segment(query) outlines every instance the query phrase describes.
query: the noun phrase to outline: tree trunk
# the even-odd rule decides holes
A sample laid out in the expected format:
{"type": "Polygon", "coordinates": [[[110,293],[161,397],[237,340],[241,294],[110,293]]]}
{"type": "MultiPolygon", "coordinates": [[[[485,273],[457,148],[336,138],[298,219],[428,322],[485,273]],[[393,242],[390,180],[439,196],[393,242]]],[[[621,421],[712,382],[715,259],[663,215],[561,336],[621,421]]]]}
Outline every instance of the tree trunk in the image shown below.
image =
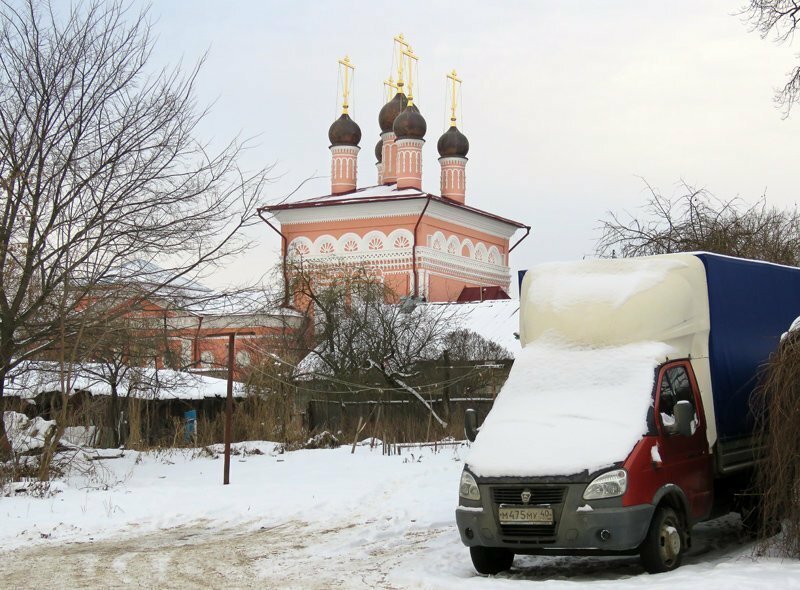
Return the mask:
{"type": "Polygon", "coordinates": [[[0,461],[8,461],[12,456],[12,450],[7,435],[4,418],[6,403],[4,395],[4,388],[6,371],[0,371],[0,461]]]}
{"type": "Polygon", "coordinates": [[[112,434],[111,439],[111,446],[115,448],[120,446],[120,435],[118,425],[118,416],[119,402],[117,388],[117,384],[112,381],[111,386],[110,419],[111,431],[112,434]]]}

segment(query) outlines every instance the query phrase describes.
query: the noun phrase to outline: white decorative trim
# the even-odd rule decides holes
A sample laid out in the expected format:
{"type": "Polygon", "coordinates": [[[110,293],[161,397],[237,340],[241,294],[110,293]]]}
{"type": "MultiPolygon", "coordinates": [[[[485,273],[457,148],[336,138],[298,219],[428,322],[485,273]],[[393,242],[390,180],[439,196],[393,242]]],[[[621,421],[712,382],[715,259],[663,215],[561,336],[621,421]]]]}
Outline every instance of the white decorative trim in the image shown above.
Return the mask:
{"type": "MultiPolygon", "coordinates": [[[[313,241],[304,236],[295,237],[289,245],[289,256],[293,257],[299,254],[306,259],[329,256],[350,256],[360,253],[372,253],[380,251],[409,251],[413,244],[413,234],[409,229],[399,228],[392,231],[388,236],[380,230],[370,230],[363,237],[354,232],[347,232],[338,238],[330,234],[322,234],[313,241]]],[[[463,242],[454,233],[446,238],[443,232],[437,231],[426,236],[426,245],[430,250],[463,260],[469,260],[497,267],[504,267],[503,256],[495,244],[488,247],[482,242],[473,243],[471,239],[465,238],[463,242]]]]}
{"type": "MultiPolygon", "coordinates": [[[[442,268],[448,268],[461,275],[483,277],[490,281],[494,281],[498,278],[505,278],[506,281],[510,275],[510,268],[499,264],[490,264],[485,261],[481,261],[460,256],[448,254],[446,251],[438,251],[428,247],[418,246],[417,251],[417,255],[418,261],[422,261],[426,264],[435,265],[442,268]]],[[[497,284],[495,281],[489,284],[497,284]]]]}
{"type": "Polygon", "coordinates": [[[335,237],[328,234],[320,236],[314,240],[312,252],[315,253],[323,253],[332,254],[336,252],[337,248],[337,241],[335,237]]]}
{"type": "Polygon", "coordinates": [[[426,212],[426,215],[446,222],[453,223],[469,228],[497,237],[509,239],[519,228],[498,220],[486,217],[468,210],[453,206],[437,201],[431,201],[430,206],[426,212]]]}
{"type": "Polygon", "coordinates": [[[387,240],[386,235],[381,231],[373,230],[366,233],[362,239],[361,246],[361,252],[383,250],[387,247],[387,240]]]}
{"type": "Polygon", "coordinates": [[[293,259],[299,256],[306,256],[315,251],[313,242],[307,237],[302,236],[294,239],[288,244],[287,251],[286,253],[288,258],[293,259]]]}
{"type": "Polygon", "coordinates": [[[461,245],[462,249],[461,254],[464,257],[470,258],[474,258],[474,254],[475,248],[474,244],[471,239],[465,238],[461,245]],[[464,248],[468,249],[467,250],[467,254],[464,253],[464,248]]]}
{"type": "Polygon", "coordinates": [[[387,238],[387,246],[396,249],[406,249],[411,247],[413,243],[413,234],[409,229],[399,228],[392,231],[387,238]]]}
{"type": "Polygon", "coordinates": [[[359,251],[361,247],[361,236],[353,232],[347,232],[338,238],[337,243],[337,253],[342,254],[359,251]]]}
{"type": "MultiPolygon", "coordinates": [[[[498,286],[502,287],[507,291],[510,285],[511,276],[510,274],[503,279],[493,278],[488,279],[484,277],[475,276],[467,278],[468,282],[475,284],[477,286],[485,287],[492,286],[498,286]]],[[[453,275],[446,272],[438,271],[433,269],[429,269],[425,271],[427,277],[435,276],[450,280],[454,279],[453,275]]]]}
{"type": "Polygon", "coordinates": [[[503,256],[495,245],[491,245],[488,249],[487,256],[487,263],[494,264],[503,265],[503,256]]]}
{"type": "Polygon", "coordinates": [[[353,253],[347,253],[332,255],[314,253],[303,256],[303,260],[310,263],[331,264],[337,263],[346,264],[369,262],[379,263],[382,268],[390,269],[395,266],[397,270],[404,269],[411,264],[411,249],[403,250],[390,249],[370,251],[361,251],[353,253]]]}

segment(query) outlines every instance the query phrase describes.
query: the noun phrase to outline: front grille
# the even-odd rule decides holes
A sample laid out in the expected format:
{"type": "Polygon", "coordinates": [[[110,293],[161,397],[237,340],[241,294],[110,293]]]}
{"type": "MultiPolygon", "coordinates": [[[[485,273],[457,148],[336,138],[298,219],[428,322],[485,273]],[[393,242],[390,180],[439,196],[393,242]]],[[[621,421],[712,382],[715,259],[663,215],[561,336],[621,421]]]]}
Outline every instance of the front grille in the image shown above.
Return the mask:
{"type": "Polygon", "coordinates": [[[491,496],[496,508],[501,505],[525,505],[522,500],[522,495],[525,490],[529,491],[531,496],[527,505],[531,506],[542,505],[548,505],[552,507],[554,512],[554,523],[549,525],[516,524],[512,525],[500,525],[501,536],[504,542],[512,544],[547,544],[555,542],[557,529],[567,490],[567,486],[552,486],[533,485],[529,486],[496,486],[491,488],[491,496]]]}
{"type": "Polygon", "coordinates": [[[556,531],[556,523],[552,525],[501,525],[500,527],[503,539],[511,542],[524,540],[533,541],[540,543],[551,543],[555,541],[556,531]]]}
{"type": "Polygon", "coordinates": [[[527,505],[543,505],[562,504],[566,490],[566,487],[522,486],[517,486],[513,487],[492,487],[492,497],[495,504],[501,504],[524,505],[521,497],[524,490],[528,489],[532,495],[527,505]]]}

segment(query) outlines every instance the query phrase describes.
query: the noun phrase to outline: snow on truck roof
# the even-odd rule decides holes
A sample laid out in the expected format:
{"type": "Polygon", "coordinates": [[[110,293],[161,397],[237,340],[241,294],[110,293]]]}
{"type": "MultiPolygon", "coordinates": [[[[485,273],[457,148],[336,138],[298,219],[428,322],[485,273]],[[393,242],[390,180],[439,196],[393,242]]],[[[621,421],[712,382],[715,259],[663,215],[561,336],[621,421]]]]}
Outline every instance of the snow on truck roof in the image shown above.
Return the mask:
{"type": "Polygon", "coordinates": [[[608,259],[539,265],[528,272],[523,280],[520,298],[520,328],[522,349],[505,384],[488,415],[466,462],[471,470],[483,477],[561,475],[596,471],[624,460],[647,429],[646,418],[651,399],[655,368],[669,358],[708,357],[709,314],[704,265],[696,256],[687,253],[634,259],[608,259]]]}
{"type": "Polygon", "coordinates": [[[522,347],[550,331],[567,342],[593,347],[619,345],[642,341],[666,342],[676,347],[682,356],[701,356],[707,354],[707,340],[710,324],[705,273],[702,261],[691,253],[623,259],[597,259],[568,263],[546,264],[538,266],[527,273],[522,286],[520,330],[522,347]]]}

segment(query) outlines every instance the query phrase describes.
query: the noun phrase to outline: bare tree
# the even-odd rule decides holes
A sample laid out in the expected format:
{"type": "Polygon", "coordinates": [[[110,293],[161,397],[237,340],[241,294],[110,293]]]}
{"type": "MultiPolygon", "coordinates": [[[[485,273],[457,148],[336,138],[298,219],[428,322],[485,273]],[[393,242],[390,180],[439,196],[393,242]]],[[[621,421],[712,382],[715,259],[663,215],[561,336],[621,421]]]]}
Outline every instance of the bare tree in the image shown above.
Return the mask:
{"type": "MultiPolygon", "coordinates": [[[[740,12],[750,24],[753,30],[759,33],[762,38],[772,37],[776,43],[791,43],[800,17],[800,4],[794,0],[751,0],[740,12]]],[[[784,86],[776,90],[775,99],[776,103],[783,109],[785,116],[788,116],[792,106],[800,97],[800,64],[792,69],[784,86]]]]}
{"type": "Polygon", "coordinates": [[[451,331],[444,339],[443,345],[452,360],[463,361],[480,361],[507,360],[512,358],[512,354],[503,346],[467,328],[461,328],[451,331]]]}
{"type": "MultiPolygon", "coordinates": [[[[245,246],[238,230],[252,222],[256,200],[267,179],[268,168],[246,175],[236,164],[244,145],[236,139],[214,154],[196,138],[197,125],[205,113],[197,108],[193,90],[199,65],[184,75],[178,68],[153,72],[149,64],[153,43],[146,11],[135,15],[121,1],[105,2],[98,0],[56,7],[45,0],[0,0],[0,190],[3,194],[0,215],[0,416],[4,407],[2,392],[6,374],[17,364],[56,344],[61,336],[84,327],[99,287],[107,288],[121,277],[130,259],[157,260],[166,271],[151,280],[154,289],[195,273],[245,246]]],[[[0,419],[0,444],[6,440],[0,419]]]]}
{"type": "MultiPolygon", "coordinates": [[[[101,311],[101,317],[89,317],[86,328],[78,334],[74,332],[64,348],[76,351],[72,371],[107,384],[110,390],[110,402],[108,406],[108,420],[110,435],[107,442],[111,447],[117,447],[123,442],[120,430],[120,394],[122,389],[126,396],[140,389],[154,389],[168,383],[152,383],[151,376],[158,374],[152,371],[144,372],[140,368],[149,367],[157,369],[159,365],[169,368],[178,368],[180,351],[175,351],[170,343],[168,324],[155,314],[135,308],[122,315],[108,309],[109,302],[105,300],[106,304],[101,311]]],[[[127,301],[138,299],[135,295],[127,301]]]]}
{"type": "Polygon", "coordinates": [[[768,206],[763,196],[755,205],[745,206],[739,199],[719,200],[707,191],[683,184],[683,194],[675,200],[665,197],[649,184],[645,183],[650,197],[644,207],[645,215],[641,218],[609,212],[609,218],[601,221],[602,235],[597,244],[596,254],[606,257],[628,257],[678,252],[705,251],[790,265],[800,265],[800,213],[797,209],[781,210],[768,206]]]}
{"type": "Polygon", "coordinates": [[[446,336],[453,329],[449,322],[453,312],[444,306],[415,306],[408,302],[396,304],[397,296],[376,271],[368,266],[353,266],[328,262],[320,265],[293,265],[290,270],[291,286],[297,305],[313,319],[313,336],[300,369],[307,374],[332,380],[344,387],[358,389],[371,382],[370,376],[379,375],[383,386],[406,392],[423,404],[441,426],[447,426],[413,384],[418,374],[420,361],[438,358],[442,351],[446,336]]]}
{"type": "Polygon", "coordinates": [[[797,327],[786,334],[767,365],[754,407],[757,418],[757,433],[765,450],[763,458],[756,466],[755,491],[760,496],[752,516],[762,536],[761,550],[769,546],[776,547],[781,555],[795,559],[800,558],[800,499],[797,494],[800,489],[800,435],[797,426],[800,415],[800,329],[799,321],[797,327]],[[783,522],[783,535],[770,539],[781,527],[783,522]]]}

